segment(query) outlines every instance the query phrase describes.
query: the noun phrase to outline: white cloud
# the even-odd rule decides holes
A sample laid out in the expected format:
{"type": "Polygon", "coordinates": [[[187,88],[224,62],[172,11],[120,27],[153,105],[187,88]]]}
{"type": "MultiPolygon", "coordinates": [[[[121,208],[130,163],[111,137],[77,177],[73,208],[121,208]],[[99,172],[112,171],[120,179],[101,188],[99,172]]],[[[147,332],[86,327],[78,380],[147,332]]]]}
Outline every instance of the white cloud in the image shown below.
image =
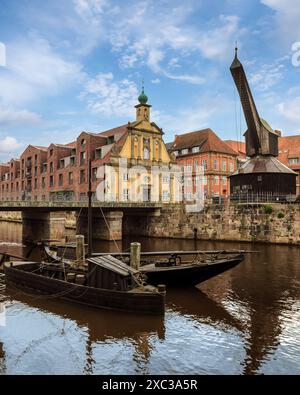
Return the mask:
{"type": "Polygon", "coordinates": [[[261,3],[269,7],[275,11],[275,19],[280,32],[281,38],[282,38],[290,43],[294,40],[299,40],[300,32],[300,26],[299,22],[300,18],[300,4],[299,0],[261,0],[261,3]]]}
{"type": "Polygon", "coordinates": [[[0,153],[13,153],[22,146],[14,137],[7,136],[3,139],[0,139],[0,153]]]}
{"type": "Polygon", "coordinates": [[[80,65],[66,60],[54,51],[48,41],[35,36],[16,42],[12,42],[7,45],[8,50],[7,67],[0,76],[0,99],[6,104],[22,104],[40,97],[50,95],[56,94],[65,88],[69,84],[73,84],[83,79],[83,75],[80,65]]]}
{"type": "Polygon", "coordinates": [[[152,119],[164,129],[168,131],[167,140],[173,139],[175,133],[183,133],[195,130],[199,130],[205,128],[210,127],[212,118],[216,113],[220,114],[221,108],[224,112],[228,107],[228,100],[220,96],[214,97],[209,97],[208,95],[197,101],[193,107],[179,109],[176,113],[176,115],[172,114],[167,114],[160,111],[152,111],[152,119]]]}
{"type": "Polygon", "coordinates": [[[124,79],[120,81],[115,81],[112,73],[99,73],[96,77],[89,80],[86,85],[84,90],[81,95],[82,98],[86,98],[88,102],[88,108],[93,111],[108,116],[118,116],[116,117],[131,116],[134,114],[134,106],[136,103],[136,99],[138,96],[138,90],[136,84],[128,79],[124,79]]]}
{"type": "Polygon", "coordinates": [[[159,78],[158,78],[151,80],[151,83],[154,84],[160,84],[160,82],[161,82],[159,78]]]}
{"type": "Polygon", "coordinates": [[[27,110],[16,110],[11,108],[1,109],[0,107],[0,125],[3,124],[13,124],[17,123],[22,124],[26,123],[27,124],[33,124],[38,122],[41,120],[40,115],[33,112],[31,112],[27,110]]]}
{"type": "Polygon", "coordinates": [[[111,25],[109,36],[113,49],[119,56],[120,65],[125,68],[147,65],[154,73],[170,78],[198,84],[204,81],[191,73],[183,74],[167,73],[166,68],[176,69],[179,65],[179,58],[183,60],[196,53],[208,59],[216,59],[220,60],[227,59],[232,52],[232,43],[244,32],[239,27],[239,18],[235,15],[222,15],[209,21],[200,28],[194,26],[189,23],[189,18],[194,11],[197,3],[192,3],[193,7],[188,6],[189,2],[183,6],[176,2],[174,8],[161,2],[156,8],[151,1],[144,1],[137,11],[135,2],[133,7],[126,3],[126,8],[121,9],[119,14],[111,25]],[[153,19],[159,28],[153,28],[153,19]],[[130,19],[133,14],[133,21],[130,19]]]}
{"type": "Polygon", "coordinates": [[[300,121],[300,110],[299,112],[300,104],[300,96],[295,97],[295,98],[280,102],[277,107],[278,109],[280,114],[286,119],[299,127],[300,121]]]}
{"type": "Polygon", "coordinates": [[[255,85],[257,90],[264,91],[268,90],[275,85],[281,80],[282,80],[285,68],[284,64],[281,63],[281,59],[270,64],[266,64],[260,67],[258,71],[250,75],[249,79],[249,83],[255,85]]]}

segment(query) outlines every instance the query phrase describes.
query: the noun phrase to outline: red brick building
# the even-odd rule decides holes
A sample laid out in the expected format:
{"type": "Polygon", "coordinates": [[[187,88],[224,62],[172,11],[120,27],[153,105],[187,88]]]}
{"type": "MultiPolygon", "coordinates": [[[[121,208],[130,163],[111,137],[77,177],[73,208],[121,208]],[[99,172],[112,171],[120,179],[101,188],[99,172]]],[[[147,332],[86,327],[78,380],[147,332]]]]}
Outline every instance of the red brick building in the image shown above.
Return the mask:
{"type": "MultiPolygon", "coordinates": [[[[223,141],[210,129],[202,130],[175,136],[174,142],[169,146],[169,150],[175,155],[177,163],[185,167],[185,174],[191,174],[191,180],[188,176],[186,180],[187,188],[190,184],[190,191],[195,192],[199,181],[197,174],[203,167],[204,175],[202,182],[204,190],[205,197],[225,197],[229,195],[230,188],[228,176],[237,170],[237,161],[238,153],[235,151],[223,141]]],[[[185,188],[189,193],[189,189],[185,188]]],[[[189,198],[189,195],[185,197],[189,198]]]]}
{"type": "Polygon", "coordinates": [[[163,131],[155,123],[150,121],[151,105],[147,104],[148,99],[143,90],[136,107],[136,120],[127,124],[99,133],[81,132],[75,141],[68,144],[52,144],[48,147],[44,147],[29,145],[21,155],[20,160],[12,160],[8,163],[0,165],[0,200],[82,200],[87,198],[88,186],[88,162],[92,160],[92,188],[94,193],[99,184],[97,177],[98,168],[105,164],[114,170],[114,177],[110,185],[106,179],[105,199],[128,200],[134,181],[141,181],[137,188],[140,193],[137,199],[150,200],[153,185],[157,185],[155,197],[156,201],[169,201],[173,199],[174,194],[169,191],[173,189],[174,179],[167,182],[161,176],[151,179],[151,167],[156,166],[170,168],[173,163],[163,141],[163,131]],[[135,166],[140,166],[145,170],[146,174],[125,174],[119,168],[119,160],[125,160],[129,169],[135,166]]]}
{"type": "Polygon", "coordinates": [[[299,197],[300,193],[300,135],[293,136],[279,137],[279,154],[278,159],[287,166],[291,169],[298,173],[296,180],[296,192],[299,197]]]}

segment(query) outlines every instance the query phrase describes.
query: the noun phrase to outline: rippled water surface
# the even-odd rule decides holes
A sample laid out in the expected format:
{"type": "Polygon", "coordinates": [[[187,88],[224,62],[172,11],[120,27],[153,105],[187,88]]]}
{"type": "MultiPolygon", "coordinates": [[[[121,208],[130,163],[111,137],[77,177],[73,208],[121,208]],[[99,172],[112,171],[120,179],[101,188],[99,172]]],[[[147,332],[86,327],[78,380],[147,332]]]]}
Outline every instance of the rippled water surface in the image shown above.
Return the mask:
{"type": "MultiPolygon", "coordinates": [[[[44,297],[32,297],[13,289],[0,290],[6,321],[2,312],[0,324],[0,373],[5,374],[164,374],[181,373],[194,374],[300,374],[300,248],[257,244],[209,242],[191,241],[156,239],[141,239],[143,250],[204,249],[239,248],[260,250],[259,254],[248,255],[244,262],[232,270],[202,284],[199,288],[180,290],[168,289],[168,308],[164,318],[144,316],[103,311],[54,300],[44,297]]],[[[21,225],[0,223],[0,250],[22,255],[28,248],[21,245],[21,225]]],[[[113,251],[118,247],[112,243],[103,243],[96,244],[98,250],[113,251]]],[[[119,248],[128,249],[131,239],[118,244],[119,248]]]]}

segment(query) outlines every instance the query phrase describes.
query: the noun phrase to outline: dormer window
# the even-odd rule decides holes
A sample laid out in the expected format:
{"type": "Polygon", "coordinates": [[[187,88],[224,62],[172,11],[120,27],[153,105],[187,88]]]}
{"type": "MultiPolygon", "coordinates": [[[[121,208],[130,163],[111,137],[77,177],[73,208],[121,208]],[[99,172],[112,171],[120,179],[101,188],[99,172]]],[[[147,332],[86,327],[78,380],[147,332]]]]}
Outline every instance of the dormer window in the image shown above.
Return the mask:
{"type": "Polygon", "coordinates": [[[99,148],[95,150],[95,159],[101,159],[102,156],[102,152],[101,148],[99,148]]]}
{"type": "Polygon", "coordinates": [[[192,148],[192,153],[198,153],[200,149],[199,150],[199,146],[195,147],[192,148]]]}
{"type": "Polygon", "coordinates": [[[183,149],[181,152],[182,155],[187,155],[188,153],[188,149],[183,149]]]}
{"type": "Polygon", "coordinates": [[[109,144],[113,144],[114,142],[114,136],[109,136],[107,140],[108,145],[109,144]]]}

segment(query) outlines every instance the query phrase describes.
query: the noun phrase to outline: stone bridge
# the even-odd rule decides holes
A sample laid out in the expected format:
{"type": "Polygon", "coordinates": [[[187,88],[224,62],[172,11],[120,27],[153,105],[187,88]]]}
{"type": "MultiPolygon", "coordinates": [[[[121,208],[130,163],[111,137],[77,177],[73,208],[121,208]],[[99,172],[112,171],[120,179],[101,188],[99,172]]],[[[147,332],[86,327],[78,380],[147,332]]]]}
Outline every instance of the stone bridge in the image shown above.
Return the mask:
{"type": "MultiPolygon", "coordinates": [[[[34,242],[43,239],[52,239],[63,238],[65,231],[65,222],[66,212],[76,212],[76,233],[87,235],[87,209],[88,205],[87,201],[0,201],[0,211],[4,212],[13,211],[22,213],[23,237],[23,242],[34,242]]],[[[155,216],[159,216],[162,204],[149,202],[103,202],[95,201],[92,203],[93,225],[93,238],[107,240],[121,240],[124,226],[129,229],[134,225],[129,223],[136,221],[136,217],[145,218],[155,216]]]]}

